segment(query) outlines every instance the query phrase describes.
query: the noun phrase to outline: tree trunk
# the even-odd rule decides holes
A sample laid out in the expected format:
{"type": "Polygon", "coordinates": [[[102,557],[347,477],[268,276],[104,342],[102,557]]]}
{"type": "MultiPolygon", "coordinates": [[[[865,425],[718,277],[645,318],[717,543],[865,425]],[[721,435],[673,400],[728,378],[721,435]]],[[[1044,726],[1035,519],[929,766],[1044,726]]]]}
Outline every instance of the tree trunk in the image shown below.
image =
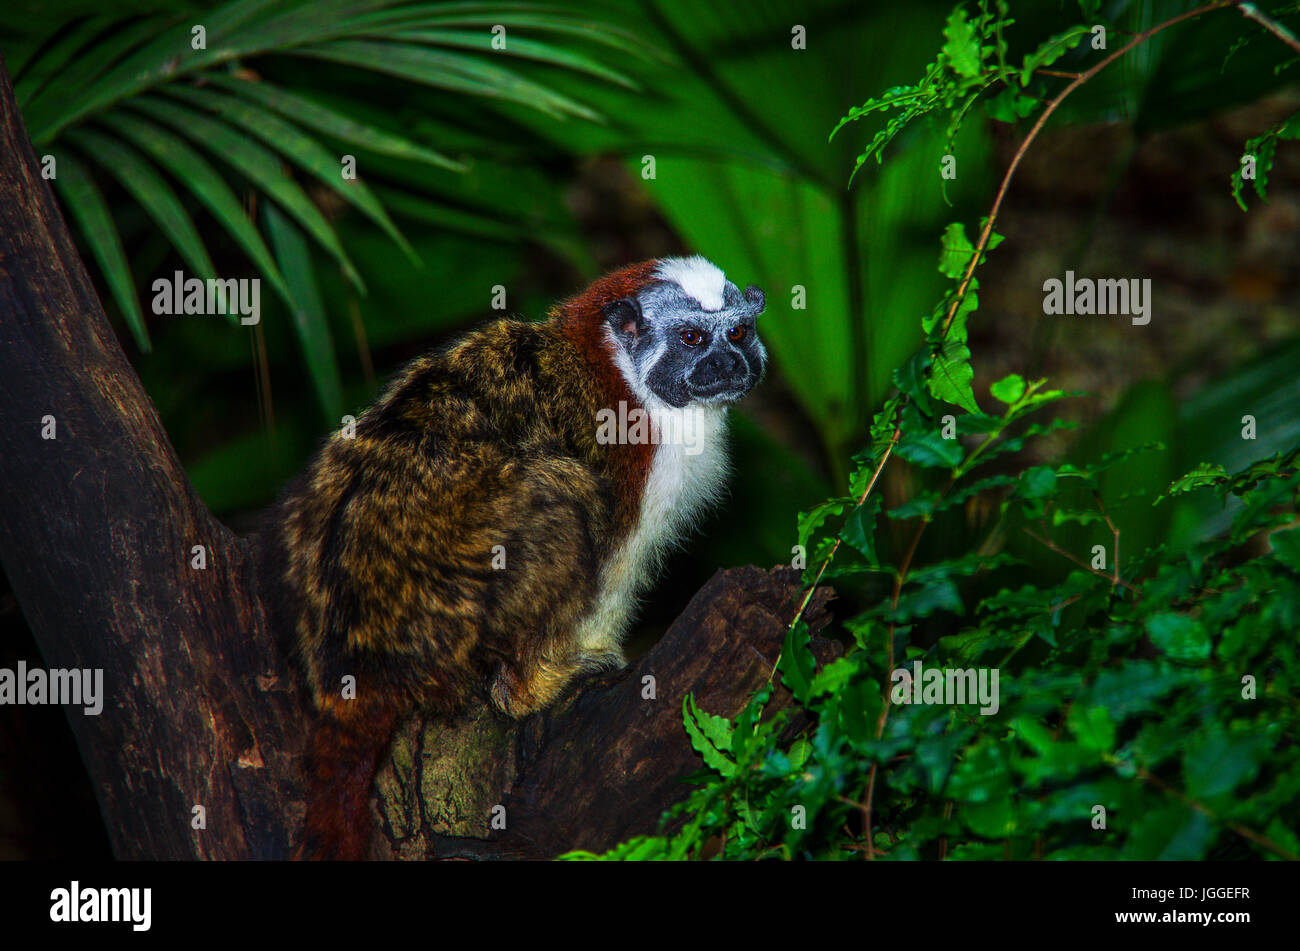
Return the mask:
{"type": "MultiPolygon", "coordinates": [[[[191,486],[150,401],[118,344],[32,150],[0,58],[0,397],[5,423],[0,432],[0,560],[49,668],[102,669],[104,706],[97,717],[70,706],[67,712],[118,858],[278,858],[293,854],[304,809],[298,763],[308,719],[305,690],[278,647],[260,600],[252,549],[211,516],[191,486]]],[[[659,644],[626,671],[521,724],[509,723],[480,705],[451,723],[412,721],[401,730],[374,790],[376,857],[546,857],[574,848],[603,849],[634,833],[654,831],[660,812],[686,792],[677,779],[699,767],[681,724],[681,699],[688,690],[711,712],[734,715],[769,673],[800,596],[797,573],[746,568],[715,575],[659,644]],[[505,830],[489,828],[496,805],[505,806],[505,830]]],[[[807,614],[815,629],[826,621],[826,593],[818,593],[807,614]]],[[[825,657],[835,646],[814,641],[825,657]]]]}

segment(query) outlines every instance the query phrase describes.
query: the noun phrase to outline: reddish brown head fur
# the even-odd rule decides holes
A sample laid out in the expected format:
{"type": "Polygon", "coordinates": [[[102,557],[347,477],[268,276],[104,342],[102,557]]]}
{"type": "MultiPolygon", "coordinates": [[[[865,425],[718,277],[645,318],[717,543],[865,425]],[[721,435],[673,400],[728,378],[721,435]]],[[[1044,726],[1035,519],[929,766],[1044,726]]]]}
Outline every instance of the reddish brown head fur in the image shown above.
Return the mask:
{"type": "MultiPolygon", "coordinates": [[[[552,320],[579,351],[608,398],[604,405],[616,412],[623,401],[629,410],[643,408],[616,365],[607,332],[608,325],[602,309],[609,303],[635,294],[652,281],[658,261],[650,260],[622,268],[600,278],[581,293],[557,305],[551,312],[552,320]]],[[[639,509],[639,503],[654,455],[655,445],[647,443],[609,445],[617,475],[615,482],[618,498],[616,521],[625,532],[635,524],[639,509]]]]}

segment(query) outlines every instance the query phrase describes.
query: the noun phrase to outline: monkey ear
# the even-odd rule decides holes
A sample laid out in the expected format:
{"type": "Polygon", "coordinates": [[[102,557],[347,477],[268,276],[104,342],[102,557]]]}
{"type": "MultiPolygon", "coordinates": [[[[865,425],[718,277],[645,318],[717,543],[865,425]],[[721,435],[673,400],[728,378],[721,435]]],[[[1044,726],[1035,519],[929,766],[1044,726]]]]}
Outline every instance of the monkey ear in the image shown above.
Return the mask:
{"type": "Polygon", "coordinates": [[[634,338],[640,335],[644,328],[644,321],[640,306],[634,298],[623,298],[605,305],[602,309],[603,314],[617,335],[624,337],[634,338]]]}
{"type": "Polygon", "coordinates": [[[755,314],[761,314],[765,307],[765,294],[758,286],[751,284],[746,287],[743,293],[747,302],[755,308],[755,314]]]}

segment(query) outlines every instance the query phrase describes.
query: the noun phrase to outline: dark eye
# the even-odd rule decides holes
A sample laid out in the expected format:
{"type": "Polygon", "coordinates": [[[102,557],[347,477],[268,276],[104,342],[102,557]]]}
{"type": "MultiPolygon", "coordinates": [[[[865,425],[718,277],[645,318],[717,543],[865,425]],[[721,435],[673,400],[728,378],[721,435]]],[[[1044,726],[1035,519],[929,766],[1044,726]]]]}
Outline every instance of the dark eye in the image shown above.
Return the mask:
{"type": "Polygon", "coordinates": [[[746,335],[746,327],[738,325],[728,329],[727,334],[728,340],[734,343],[738,343],[744,339],[746,335]]]}
{"type": "Polygon", "coordinates": [[[704,339],[703,333],[697,330],[689,329],[681,332],[681,339],[684,344],[694,347],[700,345],[704,339]]]}

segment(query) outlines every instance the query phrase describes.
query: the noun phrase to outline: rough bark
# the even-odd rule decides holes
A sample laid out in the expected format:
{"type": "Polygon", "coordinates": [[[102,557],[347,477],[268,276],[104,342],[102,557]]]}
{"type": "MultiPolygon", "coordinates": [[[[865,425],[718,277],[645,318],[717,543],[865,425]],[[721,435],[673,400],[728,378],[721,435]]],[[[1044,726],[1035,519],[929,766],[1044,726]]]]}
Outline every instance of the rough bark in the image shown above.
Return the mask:
{"type": "MultiPolygon", "coordinates": [[[[121,858],[273,858],[291,855],[303,810],[298,763],[307,716],[299,678],[284,660],[265,618],[248,545],[210,515],[189,483],[147,395],[119,346],[31,148],[0,58],[0,408],[0,560],[49,668],[101,668],[106,702],[99,717],[68,708],[70,721],[100,805],[114,853],[121,858]],[[194,806],[203,806],[207,827],[194,829],[194,806]],[[194,568],[194,546],[203,546],[207,568],[194,568]],[[41,437],[45,419],[53,418],[57,438],[41,437]]],[[[623,675],[585,690],[558,709],[523,724],[511,724],[478,707],[453,724],[411,722],[402,731],[376,788],[376,856],[547,856],[572,848],[601,848],[654,826],[660,812],[684,791],[676,778],[698,767],[681,726],[681,697],[689,689],[709,711],[734,714],[769,671],[800,593],[793,573],[740,569],[715,576],[661,643],[623,675]],[[507,831],[488,838],[489,809],[500,802],[507,807],[507,831]],[[642,676],[655,676],[658,700],[642,700],[642,676]]],[[[809,618],[824,621],[824,598],[817,599],[809,618]]]]}
{"type": "Polygon", "coordinates": [[[102,668],[106,701],[99,717],[69,708],[71,725],[97,794],[115,854],[122,857],[189,858],[281,855],[289,838],[280,804],[291,787],[300,716],[296,686],[278,659],[258,601],[245,546],[210,515],[191,487],[147,395],[119,346],[38,165],[16,106],[8,73],[0,63],[0,400],[6,422],[0,431],[0,559],[49,668],[102,668]],[[191,568],[193,545],[206,548],[206,570],[191,568]],[[195,805],[206,810],[206,830],[190,828],[195,805]],[[56,439],[41,438],[45,418],[54,420],[56,439]]]}
{"type": "MultiPolygon", "coordinates": [[[[683,697],[690,691],[701,710],[734,717],[769,676],[803,593],[795,570],[746,567],[716,573],[654,647],[624,670],[591,683],[554,708],[518,725],[508,725],[480,706],[449,724],[433,721],[412,723],[398,733],[391,759],[378,775],[375,804],[384,834],[375,854],[399,857],[550,857],[576,848],[600,852],[633,835],[655,832],[661,813],[687,793],[680,779],[703,767],[682,726],[683,697]],[[504,829],[492,829],[493,808],[504,807],[504,829]]],[[[814,631],[826,624],[829,589],[819,589],[805,615],[814,631]]],[[[839,652],[838,644],[815,637],[814,652],[822,662],[839,652]]],[[[768,709],[773,712],[788,704],[790,694],[779,689],[768,709]]]]}

